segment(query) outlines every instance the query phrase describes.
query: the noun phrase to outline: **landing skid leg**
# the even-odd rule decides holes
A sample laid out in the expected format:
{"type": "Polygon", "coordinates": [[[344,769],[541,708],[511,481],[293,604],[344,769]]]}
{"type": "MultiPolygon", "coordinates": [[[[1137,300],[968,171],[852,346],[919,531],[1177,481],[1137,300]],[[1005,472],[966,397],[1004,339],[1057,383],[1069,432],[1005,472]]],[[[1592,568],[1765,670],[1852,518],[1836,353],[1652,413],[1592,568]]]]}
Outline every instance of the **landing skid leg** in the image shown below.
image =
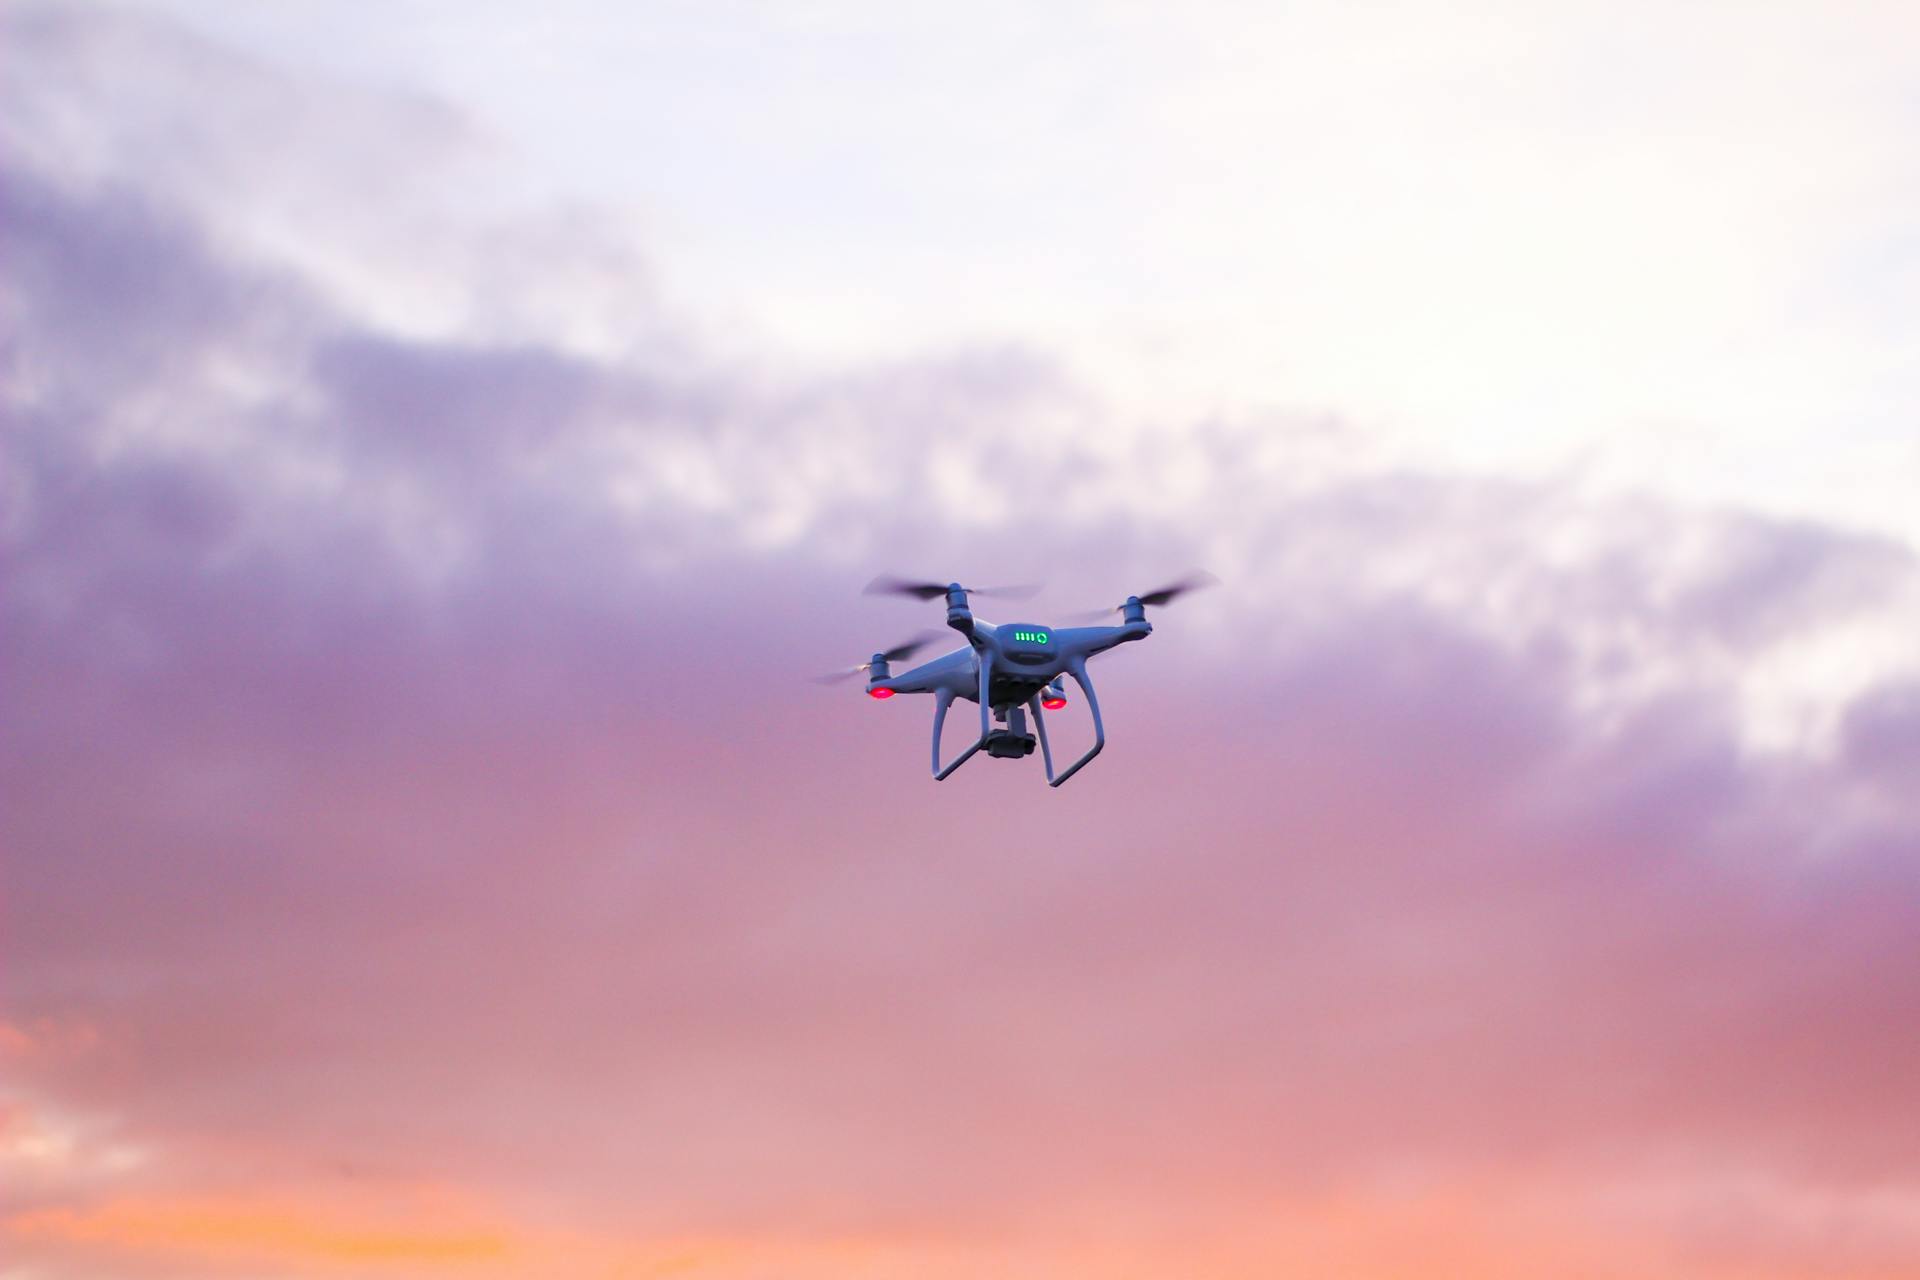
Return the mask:
{"type": "Polygon", "coordinates": [[[1061,773],[1055,777],[1044,721],[1044,715],[1036,697],[1031,704],[1042,749],[1049,786],[1059,787],[1099,754],[1104,746],[1104,730],[1098,702],[1091,683],[1086,674],[1084,663],[1076,662],[1070,666],[1068,672],[1079,686],[1087,701],[1095,729],[1095,741],[1089,750],[1061,773]]]}
{"type": "Polygon", "coordinates": [[[980,659],[979,681],[980,731],[977,739],[952,761],[943,766],[939,760],[944,721],[955,696],[950,690],[943,688],[936,692],[936,706],[932,735],[932,767],[934,780],[942,781],[966,762],[986,744],[991,731],[991,712],[989,704],[989,692],[991,673],[991,654],[982,652],[980,659]]]}
{"type": "Polygon", "coordinates": [[[1043,757],[1046,775],[1050,780],[1053,775],[1053,766],[1049,742],[1039,695],[1029,698],[1027,706],[1034,723],[1043,757]]]}

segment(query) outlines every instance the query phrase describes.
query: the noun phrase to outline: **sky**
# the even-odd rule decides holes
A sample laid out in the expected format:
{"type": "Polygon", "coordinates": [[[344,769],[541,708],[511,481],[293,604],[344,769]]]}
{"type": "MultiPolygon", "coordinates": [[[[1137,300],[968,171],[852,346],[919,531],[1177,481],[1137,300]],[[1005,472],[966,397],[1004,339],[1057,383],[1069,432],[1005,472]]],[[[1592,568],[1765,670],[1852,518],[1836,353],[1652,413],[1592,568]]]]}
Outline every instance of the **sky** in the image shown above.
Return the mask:
{"type": "Polygon", "coordinates": [[[962,15],[898,5],[9,2],[0,15],[0,1280],[178,1277],[1530,1276],[1878,1279],[1920,1275],[1920,430],[1920,17],[1889,4],[975,5],[962,15]],[[1015,622],[1107,605],[1203,565],[1221,578],[1095,666],[1110,743],[1066,788],[1047,789],[1034,762],[976,761],[939,785],[926,775],[928,704],[808,681],[939,622],[938,607],[859,594],[875,573],[1047,584],[1015,622]]]}

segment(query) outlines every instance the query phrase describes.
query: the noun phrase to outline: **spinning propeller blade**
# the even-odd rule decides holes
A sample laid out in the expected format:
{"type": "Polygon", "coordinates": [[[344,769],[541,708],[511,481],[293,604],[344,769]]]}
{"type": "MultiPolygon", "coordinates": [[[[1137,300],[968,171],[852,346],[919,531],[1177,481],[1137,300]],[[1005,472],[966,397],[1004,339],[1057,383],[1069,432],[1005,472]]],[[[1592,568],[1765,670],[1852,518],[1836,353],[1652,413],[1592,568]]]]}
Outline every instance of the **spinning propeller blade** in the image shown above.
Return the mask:
{"type": "Polygon", "coordinates": [[[1142,594],[1138,598],[1142,604],[1152,607],[1163,606],[1183,594],[1217,584],[1219,580],[1216,576],[1203,570],[1197,570],[1181,580],[1162,588],[1142,594]]]}
{"type": "MultiPolygon", "coordinates": [[[[1176,582],[1137,596],[1141,604],[1150,607],[1161,607],[1183,595],[1199,589],[1218,584],[1219,580],[1215,575],[1203,570],[1196,570],[1176,582]]],[[[1074,616],[1074,621],[1093,621],[1121,611],[1125,604],[1074,616]]]]}
{"type": "MultiPolygon", "coordinates": [[[[881,658],[889,663],[909,657],[941,637],[944,633],[936,631],[923,631],[908,641],[882,653],[881,658]]],[[[813,677],[814,682],[822,684],[839,683],[871,668],[874,663],[870,661],[851,668],[813,677]]]]}
{"type": "MultiPolygon", "coordinates": [[[[876,595],[887,594],[909,596],[923,600],[932,600],[946,595],[949,586],[943,583],[915,582],[888,575],[878,576],[863,589],[863,594],[876,595]]],[[[1014,599],[1027,599],[1039,590],[1038,585],[1017,585],[988,588],[963,588],[969,594],[1014,599]]]]}

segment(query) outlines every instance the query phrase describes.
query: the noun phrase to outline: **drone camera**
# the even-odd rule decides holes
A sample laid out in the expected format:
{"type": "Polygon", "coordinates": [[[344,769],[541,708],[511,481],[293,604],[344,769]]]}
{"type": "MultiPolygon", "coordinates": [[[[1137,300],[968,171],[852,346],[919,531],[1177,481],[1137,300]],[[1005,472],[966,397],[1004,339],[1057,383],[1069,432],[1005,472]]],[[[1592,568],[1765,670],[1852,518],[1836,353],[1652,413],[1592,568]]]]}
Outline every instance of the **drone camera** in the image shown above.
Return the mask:
{"type": "Polygon", "coordinates": [[[1034,751],[1037,739],[1027,731],[1027,720],[1024,708],[1014,705],[1005,708],[1002,717],[1008,727],[992,730],[983,744],[990,755],[997,758],[1023,758],[1034,751]]]}
{"type": "Polygon", "coordinates": [[[1008,729],[995,729],[986,737],[985,748],[989,755],[998,758],[1024,758],[1032,753],[1036,745],[1036,739],[1032,734],[1017,733],[1008,729]]]}

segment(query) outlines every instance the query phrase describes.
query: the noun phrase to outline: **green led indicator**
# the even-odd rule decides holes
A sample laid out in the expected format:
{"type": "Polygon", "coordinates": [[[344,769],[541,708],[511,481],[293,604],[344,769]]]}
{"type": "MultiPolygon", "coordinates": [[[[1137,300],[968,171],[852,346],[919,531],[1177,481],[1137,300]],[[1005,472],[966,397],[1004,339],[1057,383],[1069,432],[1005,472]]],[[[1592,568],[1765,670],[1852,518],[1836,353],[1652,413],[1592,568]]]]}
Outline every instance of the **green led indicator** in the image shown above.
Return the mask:
{"type": "Polygon", "coordinates": [[[1013,636],[1016,641],[1044,644],[1048,644],[1048,634],[1043,631],[1031,631],[1015,630],[1013,636]]]}

